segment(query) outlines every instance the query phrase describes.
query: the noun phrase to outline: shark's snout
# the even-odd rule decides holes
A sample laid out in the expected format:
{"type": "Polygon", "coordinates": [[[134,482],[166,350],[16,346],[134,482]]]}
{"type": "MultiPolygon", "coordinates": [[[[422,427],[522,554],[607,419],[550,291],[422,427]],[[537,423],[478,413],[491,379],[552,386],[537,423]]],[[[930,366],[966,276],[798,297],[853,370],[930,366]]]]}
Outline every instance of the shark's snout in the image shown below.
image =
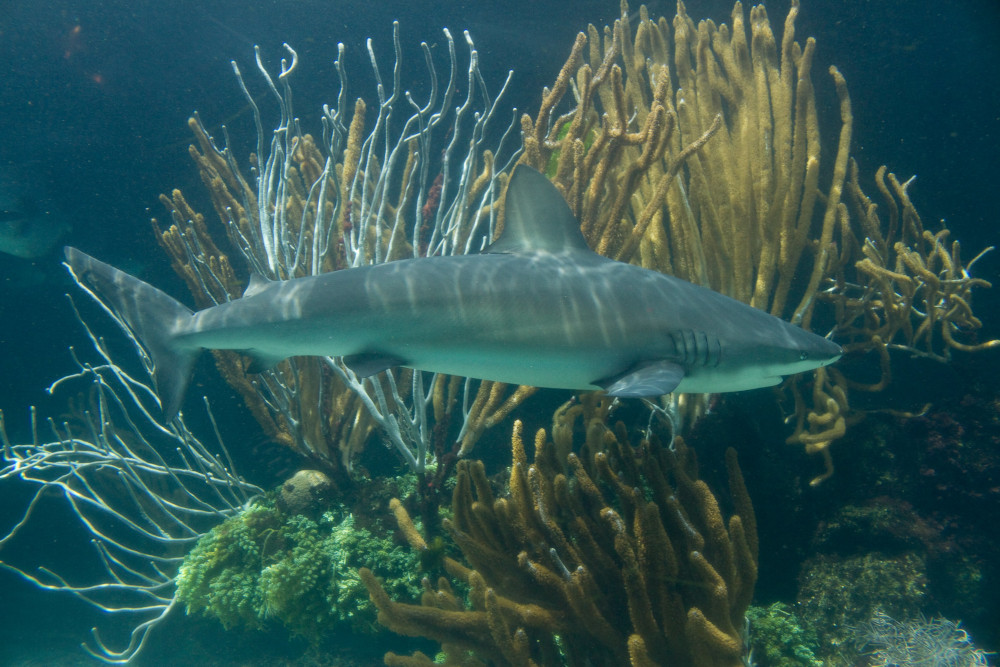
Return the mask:
{"type": "Polygon", "coordinates": [[[830,365],[840,359],[843,354],[843,348],[838,344],[828,339],[818,336],[809,336],[807,344],[803,345],[801,351],[801,360],[804,362],[813,362],[817,367],[830,365]]]}

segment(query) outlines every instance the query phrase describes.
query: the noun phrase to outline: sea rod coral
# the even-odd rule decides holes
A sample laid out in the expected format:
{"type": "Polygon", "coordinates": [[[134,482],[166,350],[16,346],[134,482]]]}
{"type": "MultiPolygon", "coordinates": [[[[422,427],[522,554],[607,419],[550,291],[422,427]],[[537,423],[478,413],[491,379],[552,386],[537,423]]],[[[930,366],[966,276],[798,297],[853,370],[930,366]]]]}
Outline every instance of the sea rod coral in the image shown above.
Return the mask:
{"type": "MultiPolygon", "coordinates": [[[[463,562],[445,557],[444,570],[469,590],[469,607],[462,603],[445,576],[434,585],[426,578],[420,606],[393,600],[370,568],[360,572],[379,611],[379,621],[401,634],[429,637],[441,643],[450,664],[535,665],[690,665],[698,667],[742,666],[744,616],[752,595],[757,569],[756,520],[732,449],[727,455],[730,489],[736,511],[726,522],[715,496],[697,476],[693,454],[678,437],[670,448],[660,444],[654,436],[635,447],[621,422],[613,430],[607,427],[608,399],[558,411],[551,441],[543,429],[536,434],[534,461],[529,464],[518,421],[512,435],[513,462],[503,497],[496,497],[481,462],[461,462],[452,503],[453,518],[443,525],[463,556],[463,562]],[[588,438],[579,455],[571,451],[573,423],[581,418],[588,438]],[[468,651],[477,659],[468,664],[468,651]]],[[[418,552],[429,549],[400,502],[392,503],[400,529],[418,552]]],[[[386,665],[430,665],[427,657],[386,655],[386,665]]]]}
{"type": "MultiPolygon", "coordinates": [[[[828,447],[861,415],[850,408],[850,392],[880,392],[891,380],[890,349],[947,360],[952,350],[977,351],[1000,346],[1000,341],[975,339],[981,324],[971,308],[973,291],[990,284],[970,274],[982,252],[966,263],[946,227],[933,232],[923,224],[909,196],[910,181],[901,181],[884,167],[875,174],[876,199],[866,195],[850,150],[854,119],[846,80],[834,66],[828,72],[839,103],[839,127],[832,140],[822,138],[813,74],[816,40],[797,41],[796,22],[801,6],[793,0],[780,35],[776,35],[764,6],[733,5],[730,24],[691,20],[682,1],[674,17],[653,17],[644,5],[635,13],[622,1],[620,19],[602,31],[593,26],[580,33],[553,87],[547,89],[537,115],[522,117],[523,162],[545,171],[566,196],[590,245],[601,254],[669,273],[715,290],[803,326],[834,332],[848,354],[869,355],[882,374],[876,382],[859,382],[834,369],[797,378],[789,380],[794,431],[788,440],[823,456],[825,468],[816,483],[833,473],[828,447]]],[[[707,398],[671,397],[679,416],[697,417],[707,398]]]]}

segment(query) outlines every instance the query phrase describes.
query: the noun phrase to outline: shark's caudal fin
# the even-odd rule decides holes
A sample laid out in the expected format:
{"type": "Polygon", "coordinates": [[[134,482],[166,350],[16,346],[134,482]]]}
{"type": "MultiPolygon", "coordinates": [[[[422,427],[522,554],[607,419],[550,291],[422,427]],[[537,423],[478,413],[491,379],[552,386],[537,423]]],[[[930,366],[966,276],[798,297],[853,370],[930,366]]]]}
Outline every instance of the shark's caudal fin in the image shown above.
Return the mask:
{"type": "Polygon", "coordinates": [[[173,342],[177,327],[192,316],[192,311],[165,293],[138,279],[71,247],[65,247],[66,264],[79,282],[90,288],[125,321],[137,340],[144,346],[153,362],[153,377],[162,405],[164,416],[168,421],[178,413],[199,350],[179,348],[173,342]]]}

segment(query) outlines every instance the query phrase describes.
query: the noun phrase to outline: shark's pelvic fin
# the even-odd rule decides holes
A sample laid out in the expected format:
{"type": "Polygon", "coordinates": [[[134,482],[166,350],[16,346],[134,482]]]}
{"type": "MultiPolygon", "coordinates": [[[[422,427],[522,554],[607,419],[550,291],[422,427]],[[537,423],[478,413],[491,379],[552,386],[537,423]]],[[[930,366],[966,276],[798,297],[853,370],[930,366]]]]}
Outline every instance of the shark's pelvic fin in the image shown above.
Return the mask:
{"type": "Polygon", "coordinates": [[[623,398],[655,397],[673,392],[684,378],[684,369],[675,362],[667,360],[658,360],[649,362],[643,362],[632,367],[621,375],[595,382],[594,384],[603,388],[611,396],[623,398]]]}
{"type": "Polygon", "coordinates": [[[502,234],[484,252],[494,254],[512,254],[542,251],[554,253],[573,251],[592,253],[580,231],[579,224],[560,192],[543,174],[525,165],[519,165],[515,169],[509,183],[505,201],[505,220],[502,234]]]}
{"type": "Polygon", "coordinates": [[[385,354],[378,352],[366,352],[343,357],[343,361],[346,366],[359,377],[364,378],[397,366],[406,365],[406,360],[394,355],[385,354]]]}
{"type": "Polygon", "coordinates": [[[138,279],[71,247],[65,247],[66,264],[81,283],[93,289],[125,322],[148,353],[154,365],[153,377],[166,420],[172,419],[179,411],[199,349],[188,349],[177,346],[174,341],[177,326],[191,318],[192,311],[162,291],[138,279]]]}
{"type": "Polygon", "coordinates": [[[249,357],[251,361],[247,368],[247,372],[255,374],[261,373],[271,369],[286,358],[288,356],[274,356],[265,354],[253,349],[245,349],[239,351],[249,357]]]}

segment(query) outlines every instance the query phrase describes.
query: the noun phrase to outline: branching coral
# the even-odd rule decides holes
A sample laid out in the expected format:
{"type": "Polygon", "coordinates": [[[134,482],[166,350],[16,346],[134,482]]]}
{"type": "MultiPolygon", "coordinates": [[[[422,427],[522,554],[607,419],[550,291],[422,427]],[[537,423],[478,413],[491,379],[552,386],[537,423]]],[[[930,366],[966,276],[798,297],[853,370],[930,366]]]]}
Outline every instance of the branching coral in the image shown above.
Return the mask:
{"type": "Polygon", "coordinates": [[[875,175],[875,183],[888,217],[884,223],[877,205],[863,192],[858,182],[858,168],[852,161],[848,185],[855,217],[864,227],[864,243],[846,246],[830,281],[833,287],[821,296],[835,305],[839,331],[850,340],[848,346],[863,349],[884,345],[946,361],[953,350],[972,352],[1000,346],[1000,339],[976,343],[963,342],[956,337],[980,329],[983,323],[972,313],[972,288],[990,286],[989,282],[971,276],[972,267],[989,249],[983,251],[966,264],[962,262],[959,241],[948,242],[949,230],[943,226],[936,233],[926,229],[908,194],[912,179],[902,183],[882,166],[875,175]]]}
{"type": "MultiPolygon", "coordinates": [[[[234,351],[212,351],[219,370],[228,383],[237,390],[267,436],[320,462],[348,466],[353,455],[362,448],[374,425],[361,400],[316,358],[296,358],[282,364],[271,374],[260,378],[251,372],[250,360],[234,351]]],[[[193,210],[179,189],[161,199],[170,212],[173,224],[163,229],[155,219],[153,225],[158,239],[173,261],[174,268],[187,284],[199,306],[204,307],[239,298],[246,282],[237,278],[229,256],[247,245],[236,240],[253,238],[252,230],[258,225],[257,192],[245,181],[230,155],[216,147],[196,117],[188,122],[199,145],[189,149],[221,220],[229,222],[217,231],[230,233],[221,239],[206,222],[204,215],[193,210]]],[[[307,134],[293,153],[294,167],[286,171],[287,186],[285,206],[301,208],[307,204],[300,196],[304,184],[301,175],[325,157],[307,134]]],[[[339,254],[330,252],[323,261],[337,261],[339,254]]],[[[254,267],[261,261],[247,249],[254,267]]]]}
{"type": "MultiPolygon", "coordinates": [[[[220,437],[214,447],[199,440],[181,418],[164,424],[152,383],[120,367],[111,351],[127,341],[110,342],[90,329],[73,306],[93,349],[87,359],[84,346],[72,353],[78,371],[51,384],[49,393],[59,395],[71,387],[82,392],[68,401],[70,414],[48,421],[51,437],[44,441],[39,416],[32,410],[32,442],[17,444],[9,439],[0,410],[0,482],[17,481],[33,491],[25,508],[4,507],[11,523],[0,529],[0,551],[16,542],[23,530],[35,523],[51,533],[57,525],[75,566],[68,574],[58,551],[21,550],[32,557],[27,564],[0,560],[0,566],[43,589],[69,593],[117,621],[118,629],[130,628],[126,644],[106,640],[95,626],[92,640],[82,647],[96,659],[113,665],[129,662],[143,650],[152,630],[177,607],[174,582],[184,553],[213,526],[237,513],[262,490],[237,474],[220,437]],[[38,520],[47,502],[57,497],[64,505],[55,521],[38,520]],[[65,516],[75,517],[80,527],[66,531],[65,516]]],[[[124,321],[115,321],[126,332],[124,321]]]]}
{"type": "MultiPolygon", "coordinates": [[[[468,586],[471,608],[464,608],[445,577],[434,586],[426,579],[421,606],[394,601],[370,569],[360,570],[384,625],[402,634],[427,636],[441,642],[454,665],[469,651],[488,664],[634,664],[741,665],[743,620],[756,580],[757,545],[754,515],[732,449],[727,456],[731,492],[737,511],[727,522],[707,485],[696,477],[694,457],[679,438],[667,449],[653,437],[634,449],[623,426],[600,432],[601,449],[585,460],[573,453],[561,454],[543,430],[536,435],[534,461],[529,464],[521,434],[521,422],[516,422],[512,439],[513,461],[505,497],[495,498],[481,462],[461,462],[452,504],[453,518],[444,525],[463,555],[464,563],[446,557],[443,565],[450,575],[468,586]]],[[[559,428],[564,434],[581,415],[595,436],[608,405],[593,402],[586,411],[560,411],[559,428]]],[[[396,517],[415,550],[426,549],[397,502],[396,517]]],[[[386,664],[420,664],[419,659],[389,655],[386,664]]]]}
{"type": "Polygon", "coordinates": [[[833,175],[824,198],[818,198],[821,148],[811,72],[815,44],[810,38],[804,47],[795,41],[794,26],[799,6],[793,2],[779,48],[762,5],[752,9],[748,22],[740,2],[733,7],[732,26],[705,21],[695,25],[680,2],[672,28],[667,18],[651,19],[643,6],[634,32],[624,2],[621,19],[601,34],[593,27],[579,37],[553,89],[545,96],[537,119],[522,118],[526,160],[540,167],[555,159],[554,180],[565,188],[592,245],[605,254],[677,275],[774,313],[806,321],[827,262],[837,220],[853,121],[846,86],[837,70],[830,70],[841,99],[842,128],[833,160],[833,175]],[[554,123],[550,119],[559,101],[572,89],[576,105],[554,123]],[[816,240],[810,236],[815,212],[822,217],[822,230],[816,240]],[[807,261],[806,281],[792,280],[807,261]],[[794,284],[801,284],[795,301],[790,301],[794,284]]]}
{"type": "MultiPolygon", "coordinates": [[[[268,73],[258,53],[257,64],[282,113],[267,149],[256,103],[247,93],[259,127],[258,152],[249,158],[253,178],[247,178],[232,151],[219,148],[197,117],[189,122],[199,146],[190,148],[219,220],[210,224],[178,190],[162,198],[172,217],[169,226],[153,222],[157,236],[201,307],[239,298],[246,280],[237,278],[235,268],[272,279],[288,279],[409,257],[467,253],[484,247],[494,230],[506,164],[514,151],[511,125],[497,144],[487,145],[506,84],[493,99],[478,70],[478,56],[469,37],[467,95],[458,107],[452,106],[462,82],[454,40],[445,30],[450,72],[446,86],[439,86],[432,53],[423,45],[431,82],[429,99],[417,106],[397,76],[402,55],[397,28],[395,44],[396,77],[383,85],[374,47],[368,46],[379,94],[378,106],[347,102],[340,56],[335,66],[342,85],[336,103],[324,108],[322,142],[303,131],[292,113],[289,81],[298,61],[291,48],[277,78],[268,73]],[[401,105],[412,115],[400,118],[401,105]]],[[[503,419],[535,390],[488,382],[463,381],[401,369],[362,379],[337,358],[292,358],[265,372],[234,352],[215,352],[217,364],[226,380],[237,389],[268,436],[334,471],[345,469],[377,428],[415,471],[456,446],[468,452],[485,429],[503,419]]]]}

